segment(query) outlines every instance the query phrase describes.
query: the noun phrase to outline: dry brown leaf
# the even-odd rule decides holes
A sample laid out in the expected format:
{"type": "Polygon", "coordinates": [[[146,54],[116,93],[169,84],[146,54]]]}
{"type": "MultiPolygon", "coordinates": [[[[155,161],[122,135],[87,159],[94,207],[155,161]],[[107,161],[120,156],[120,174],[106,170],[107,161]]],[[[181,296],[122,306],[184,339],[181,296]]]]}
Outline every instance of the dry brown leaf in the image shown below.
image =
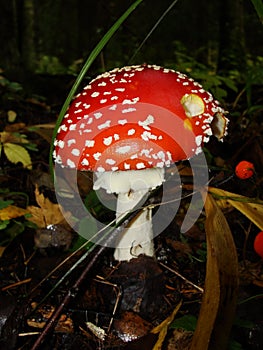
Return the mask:
{"type": "Polygon", "coordinates": [[[16,206],[10,205],[9,206],[0,210],[0,220],[4,221],[5,220],[9,220],[15,218],[20,217],[24,215],[29,213],[29,211],[25,209],[16,206]]]}
{"type": "Polygon", "coordinates": [[[66,223],[65,216],[62,212],[59,205],[53,203],[46,197],[41,193],[40,193],[37,185],[36,184],[35,192],[35,196],[37,203],[39,207],[34,206],[30,206],[26,209],[31,213],[32,216],[27,220],[29,220],[35,223],[38,227],[43,228],[48,226],[49,225],[64,224],[66,223]]]}
{"type": "Polygon", "coordinates": [[[42,124],[34,125],[30,127],[30,130],[32,130],[38,134],[45,140],[50,143],[52,142],[53,133],[55,126],[55,124],[54,123],[51,123],[47,124],[42,124]]]}
{"type": "Polygon", "coordinates": [[[229,206],[229,203],[233,207],[238,210],[257,226],[261,230],[263,230],[263,202],[258,201],[256,204],[254,199],[250,198],[237,194],[233,193],[217,188],[209,187],[209,192],[219,197],[218,201],[219,201],[221,206],[229,206]]]}
{"type": "Polygon", "coordinates": [[[236,249],[230,229],[223,213],[211,195],[207,194],[205,203],[206,219],[205,227],[207,238],[207,265],[205,285],[205,289],[196,329],[191,346],[191,350],[219,350],[226,349],[230,332],[235,314],[238,290],[238,263],[236,249]]]}

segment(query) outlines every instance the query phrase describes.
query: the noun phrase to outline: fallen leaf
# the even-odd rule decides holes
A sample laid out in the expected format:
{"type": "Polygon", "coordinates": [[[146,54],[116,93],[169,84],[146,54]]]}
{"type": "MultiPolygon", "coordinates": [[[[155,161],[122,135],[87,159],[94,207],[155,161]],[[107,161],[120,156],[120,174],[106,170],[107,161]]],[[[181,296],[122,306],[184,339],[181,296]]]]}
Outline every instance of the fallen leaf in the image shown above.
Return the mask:
{"type": "Polygon", "coordinates": [[[4,143],[3,145],[3,149],[6,156],[9,161],[15,164],[19,162],[21,162],[25,168],[32,169],[31,160],[30,156],[27,150],[22,146],[16,144],[10,143],[4,143]]]}
{"type": "Polygon", "coordinates": [[[51,143],[52,141],[53,133],[55,126],[54,122],[49,124],[43,124],[35,125],[28,127],[28,130],[35,132],[41,136],[44,139],[48,142],[51,143]]]}
{"type": "Polygon", "coordinates": [[[30,206],[26,209],[31,213],[31,217],[27,219],[36,224],[39,228],[43,228],[49,226],[47,225],[52,225],[63,224],[67,227],[65,216],[70,217],[70,213],[63,214],[61,209],[59,205],[51,202],[48,198],[44,196],[44,194],[39,192],[38,186],[36,184],[35,191],[35,195],[36,201],[39,207],[35,206],[30,206]]]}
{"type": "Polygon", "coordinates": [[[3,220],[8,220],[22,216],[29,213],[29,211],[25,209],[13,205],[9,205],[9,206],[0,210],[0,220],[5,221],[3,220]]]}
{"type": "Polygon", "coordinates": [[[221,206],[228,206],[230,205],[241,212],[244,215],[251,221],[261,230],[263,230],[263,201],[255,201],[254,199],[237,194],[233,193],[217,188],[209,187],[209,192],[217,196],[221,206]]]}
{"type": "Polygon", "coordinates": [[[154,328],[151,332],[151,333],[155,334],[159,334],[158,337],[158,339],[154,346],[152,350],[161,350],[165,339],[167,334],[168,328],[173,320],[175,316],[181,308],[182,302],[181,300],[176,306],[172,313],[160,324],[154,328]]]}
{"type": "Polygon", "coordinates": [[[16,112],[12,110],[8,110],[7,114],[8,118],[8,122],[11,123],[13,123],[15,120],[17,116],[17,113],[16,112]]]}
{"type": "Polygon", "coordinates": [[[226,349],[229,339],[230,332],[234,319],[238,293],[238,262],[236,250],[231,231],[223,213],[212,196],[208,193],[206,197],[205,204],[206,220],[205,227],[207,238],[207,259],[206,276],[204,293],[196,328],[191,346],[191,350],[219,350],[226,349]]]}

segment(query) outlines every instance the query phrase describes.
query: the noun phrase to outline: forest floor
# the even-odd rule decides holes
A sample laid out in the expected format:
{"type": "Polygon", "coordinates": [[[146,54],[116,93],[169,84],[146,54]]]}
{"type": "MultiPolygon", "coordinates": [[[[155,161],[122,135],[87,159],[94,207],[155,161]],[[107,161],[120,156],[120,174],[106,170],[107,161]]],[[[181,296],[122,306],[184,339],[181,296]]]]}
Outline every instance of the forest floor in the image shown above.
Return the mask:
{"type": "MultiPolygon", "coordinates": [[[[60,97],[51,89],[48,96],[28,96],[16,86],[5,85],[2,80],[1,91],[0,128],[1,141],[0,176],[0,244],[1,248],[0,269],[0,349],[158,349],[190,349],[203,298],[207,268],[206,215],[204,211],[190,230],[182,234],[180,226],[189,205],[192,177],[190,166],[187,161],[176,165],[182,178],[184,199],[180,202],[180,208],[171,223],[155,240],[156,255],[155,259],[143,256],[133,259],[128,263],[118,263],[113,258],[113,250],[109,248],[100,250],[100,245],[89,253],[87,247],[82,247],[84,240],[69,227],[57,203],[49,162],[49,154],[53,131],[60,108],[66,95],[60,97]],[[24,166],[29,157],[32,166],[24,166]]],[[[254,252],[253,243],[256,236],[262,229],[263,171],[263,131],[262,118],[259,112],[246,114],[246,101],[240,99],[234,109],[231,101],[227,103],[230,111],[229,133],[223,143],[212,138],[205,150],[209,169],[209,186],[224,191],[220,199],[224,199],[229,193],[243,196],[241,210],[223,200],[220,207],[232,233],[238,258],[238,277],[239,282],[237,304],[228,349],[259,350],[263,348],[263,260],[254,252]],[[235,177],[235,167],[241,159],[254,163],[255,171],[253,176],[246,180],[235,177]],[[251,213],[251,208],[259,211],[251,213]]],[[[101,207],[92,190],[92,177],[86,174],[79,174],[79,190],[85,203],[101,220],[110,221],[113,215],[101,207]]],[[[176,185],[170,189],[171,197],[176,196],[176,185]]],[[[69,196],[72,208],[74,213],[74,198],[69,196]]],[[[58,80],[57,85],[66,83],[58,80]]]]}

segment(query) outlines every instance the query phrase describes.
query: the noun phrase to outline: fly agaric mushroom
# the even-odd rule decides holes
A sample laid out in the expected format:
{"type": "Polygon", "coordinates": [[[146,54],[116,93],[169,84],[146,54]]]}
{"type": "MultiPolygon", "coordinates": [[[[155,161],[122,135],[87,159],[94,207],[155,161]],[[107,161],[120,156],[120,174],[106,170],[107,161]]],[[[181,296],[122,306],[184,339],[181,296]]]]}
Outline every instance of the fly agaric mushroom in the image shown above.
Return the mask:
{"type": "MultiPolygon", "coordinates": [[[[224,111],[210,93],[204,90],[201,85],[185,75],[179,72],[153,65],[143,65],[118,68],[98,76],[73,100],[60,126],[55,140],[54,157],[56,163],[62,166],[77,169],[83,171],[93,171],[96,175],[93,189],[103,188],[108,192],[117,194],[116,220],[128,212],[150,191],[164,182],[164,168],[169,166],[178,161],[188,159],[201,152],[203,143],[208,142],[211,134],[221,140],[226,133],[228,120],[224,115],[224,111]]],[[[151,208],[142,212],[119,240],[113,257],[118,260],[128,260],[140,254],[154,256],[151,208]]]]}

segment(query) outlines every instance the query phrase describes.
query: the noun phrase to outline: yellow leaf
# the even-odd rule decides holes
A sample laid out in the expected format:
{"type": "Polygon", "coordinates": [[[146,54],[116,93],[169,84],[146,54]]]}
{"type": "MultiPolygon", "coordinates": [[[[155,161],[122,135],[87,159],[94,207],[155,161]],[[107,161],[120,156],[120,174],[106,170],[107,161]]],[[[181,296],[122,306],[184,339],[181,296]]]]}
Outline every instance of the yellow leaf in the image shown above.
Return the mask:
{"type": "Polygon", "coordinates": [[[15,164],[19,162],[21,162],[25,168],[32,169],[31,160],[30,156],[27,150],[23,147],[19,145],[11,143],[4,143],[3,146],[5,154],[9,161],[15,164]]]}
{"type": "MultiPolygon", "coordinates": [[[[41,193],[39,192],[38,187],[36,184],[35,192],[35,196],[37,203],[39,207],[34,206],[30,206],[26,209],[31,213],[31,217],[27,220],[34,222],[38,227],[43,228],[49,225],[53,225],[60,224],[67,225],[66,222],[65,217],[61,210],[59,205],[51,202],[50,200],[41,193]]],[[[64,215],[70,216],[69,212],[68,214],[64,215]]]]}
{"type": "Polygon", "coordinates": [[[0,210],[0,220],[5,221],[3,220],[8,220],[22,216],[28,213],[29,213],[29,211],[22,208],[16,207],[18,206],[9,205],[9,206],[0,210]]]}
{"type": "Polygon", "coordinates": [[[15,111],[11,110],[10,109],[7,113],[8,117],[8,121],[9,123],[13,123],[15,120],[17,116],[17,113],[15,111]]]}
{"type": "Polygon", "coordinates": [[[209,349],[218,350],[226,349],[235,313],[238,291],[238,262],[236,249],[230,229],[223,213],[211,195],[207,194],[205,202],[206,221],[205,225],[207,240],[207,261],[205,285],[203,298],[196,328],[191,346],[191,350],[205,350],[209,349]]]}
{"type": "Polygon", "coordinates": [[[209,192],[218,196],[221,203],[225,203],[225,205],[230,205],[241,212],[244,215],[251,221],[261,230],[263,230],[263,202],[259,201],[255,202],[255,200],[251,198],[240,195],[233,193],[217,188],[209,187],[209,192]]]}
{"type": "Polygon", "coordinates": [[[160,324],[154,328],[150,333],[157,334],[159,333],[158,339],[152,350],[161,350],[162,348],[163,343],[167,334],[168,328],[173,320],[175,316],[179,310],[182,304],[182,301],[180,301],[177,305],[173,311],[171,315],[170,315],[160,324]]]}

